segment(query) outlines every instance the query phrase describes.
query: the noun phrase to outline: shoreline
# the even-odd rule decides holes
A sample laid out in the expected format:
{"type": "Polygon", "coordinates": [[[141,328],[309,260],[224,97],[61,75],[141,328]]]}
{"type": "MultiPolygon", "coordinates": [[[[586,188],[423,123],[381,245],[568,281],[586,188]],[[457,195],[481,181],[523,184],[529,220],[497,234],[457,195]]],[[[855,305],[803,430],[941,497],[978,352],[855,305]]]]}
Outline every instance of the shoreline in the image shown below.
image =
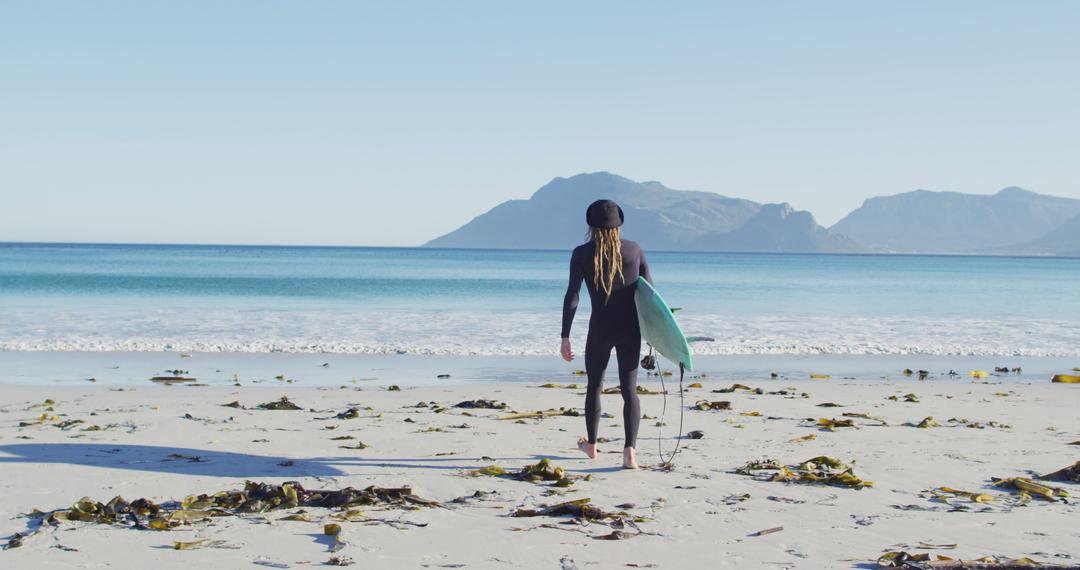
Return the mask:
{"type": "MultiPolygon", "coordinates": [[[[0,385],[27,385],[78,386],[91,384],[110,386],[149,385],[148,379],[169,370],[185,370],[201,384],[230,386],[238,379],[242,385],[295,385],[300,386],[379,385],[394,384],[411,387],[534,382],[577,382],[585,380],[578,372],[584,365],[581,355],[570,364],[555,356],[463,356],[276,353],[80,352],[0,352],[0,385]]],[[[994,382],[1042,382],[1059,373],[1067,373],[1080,364],[1080,358],[1065,357],[894,355],[751,355],[717,356],[695,356],[695,372],[686,376],[736,381],[769,380],[774,372],[781,379],[806,379],[812,374],[824,374],[840,379],[879,383],[883,381],[913,379],[904,376],[902,370],[929,371],[927,381],[967,380],[970,370],[991,371],[994,382]],[[1022,373],[994,374],[997,367],[1022,369],[1022,373]]],[[[661,360],[663,369],[678,371],[671,364],[661,360]]],[[[656,381],[642,372],[640,382],[656,381]]],[[[606,378],[615,378],[610,369],[606,378]]]]}

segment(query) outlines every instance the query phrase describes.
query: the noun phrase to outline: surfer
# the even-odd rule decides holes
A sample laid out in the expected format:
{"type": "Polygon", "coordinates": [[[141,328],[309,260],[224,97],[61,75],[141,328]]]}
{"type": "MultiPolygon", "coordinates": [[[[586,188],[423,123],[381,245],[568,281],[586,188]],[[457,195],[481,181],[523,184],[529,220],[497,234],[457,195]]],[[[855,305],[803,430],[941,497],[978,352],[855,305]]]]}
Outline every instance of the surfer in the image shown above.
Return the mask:
{"type": "Polygon", "coordinates": [[[644,252],[636,242],[620,239],[620,227],[624,220],[623,210],[612,200],[598,200],[587,207],[586,218],[589,228],[589,241],[573,250],[570,263],[569,284],[564,298],[561,335],[561,356],[568,362],[574,359],[569,336],[579,300],[580,285],[584,281],[590,296],[592,309],[585,350],[585,367],[588,379],[585,403],[587,436],[579,439],[578,446],[590,458],[597,458],[597,434],[601,410],[601,398],[603,378],[614,347],[623,405],[624,440],[623,467],[630,469],[638,468],[635,448],[641,414],[636,385],[641,346],[641,336],[634,296],[639,275],[652,282],[644,252]]]}

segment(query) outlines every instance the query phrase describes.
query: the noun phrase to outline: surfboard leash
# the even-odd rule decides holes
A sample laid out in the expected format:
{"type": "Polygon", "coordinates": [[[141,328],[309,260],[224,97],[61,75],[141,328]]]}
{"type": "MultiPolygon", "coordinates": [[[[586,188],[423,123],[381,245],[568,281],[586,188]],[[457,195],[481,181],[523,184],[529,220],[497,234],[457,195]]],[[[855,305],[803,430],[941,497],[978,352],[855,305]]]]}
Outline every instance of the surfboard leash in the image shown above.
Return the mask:
{"type": "Polygon", "coordinates": [[[665,424],[667,401],[667,391],[663,371],[659,364],[659,359],[655,358],[653,346],[649,345],[649,353],[642,363],[643,368],[649,370],[656,369],[661,381],[663,400],[662,411],[658,425],[658,452],[664,466],[673,467],[673,461],[679,451],[681,446],[684,423],[684,415],[685,411],[683,382],[684,378],[685,368],[680,361],[679,366],[680,373],[679,382],[680,407],[679,430],[675,447],[666,460],[663,448],[663,428],[665,424]]]}

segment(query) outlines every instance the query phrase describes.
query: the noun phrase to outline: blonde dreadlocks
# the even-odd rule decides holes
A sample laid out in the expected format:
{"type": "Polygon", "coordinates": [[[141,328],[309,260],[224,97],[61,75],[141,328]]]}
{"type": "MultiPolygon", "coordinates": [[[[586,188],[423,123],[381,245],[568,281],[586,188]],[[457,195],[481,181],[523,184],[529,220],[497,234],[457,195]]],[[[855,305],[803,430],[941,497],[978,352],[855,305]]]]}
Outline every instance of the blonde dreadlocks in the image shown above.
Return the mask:
{"type": "Polygon", "coordinates": [[[590,231],[591,237],[596,246],[593,262],[594,266],[594,285],[598,291],[602,291],[606,294],[605,303],[610,300],[614,285],[616,272],[623,281],[622,258],[620,231],[619,227],[609,228],[601,228],[591,227],[590,231]]]}

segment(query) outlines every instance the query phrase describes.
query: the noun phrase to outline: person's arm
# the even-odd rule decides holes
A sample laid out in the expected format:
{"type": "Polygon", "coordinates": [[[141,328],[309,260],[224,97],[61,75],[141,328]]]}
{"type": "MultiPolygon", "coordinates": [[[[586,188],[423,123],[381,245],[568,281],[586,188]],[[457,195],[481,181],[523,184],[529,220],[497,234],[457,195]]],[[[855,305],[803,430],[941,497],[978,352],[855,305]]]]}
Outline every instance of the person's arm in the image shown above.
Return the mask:
{"type": "Polygon", "coordinates": [[[584,276],[576,257],[572,255],[570,264],[569,275],[569,283],[564,297],[562,318],[561,337],[565,339],[569,337],[570,332],[579,302],[579,295],[584,276]]]}
{"type": "Polygon", "coordinates": [[[654,284],[653,281],[646,258],[644,250],[641,250],[640,260],[639,275],[643,276],[650,284],[654,284]]]}

